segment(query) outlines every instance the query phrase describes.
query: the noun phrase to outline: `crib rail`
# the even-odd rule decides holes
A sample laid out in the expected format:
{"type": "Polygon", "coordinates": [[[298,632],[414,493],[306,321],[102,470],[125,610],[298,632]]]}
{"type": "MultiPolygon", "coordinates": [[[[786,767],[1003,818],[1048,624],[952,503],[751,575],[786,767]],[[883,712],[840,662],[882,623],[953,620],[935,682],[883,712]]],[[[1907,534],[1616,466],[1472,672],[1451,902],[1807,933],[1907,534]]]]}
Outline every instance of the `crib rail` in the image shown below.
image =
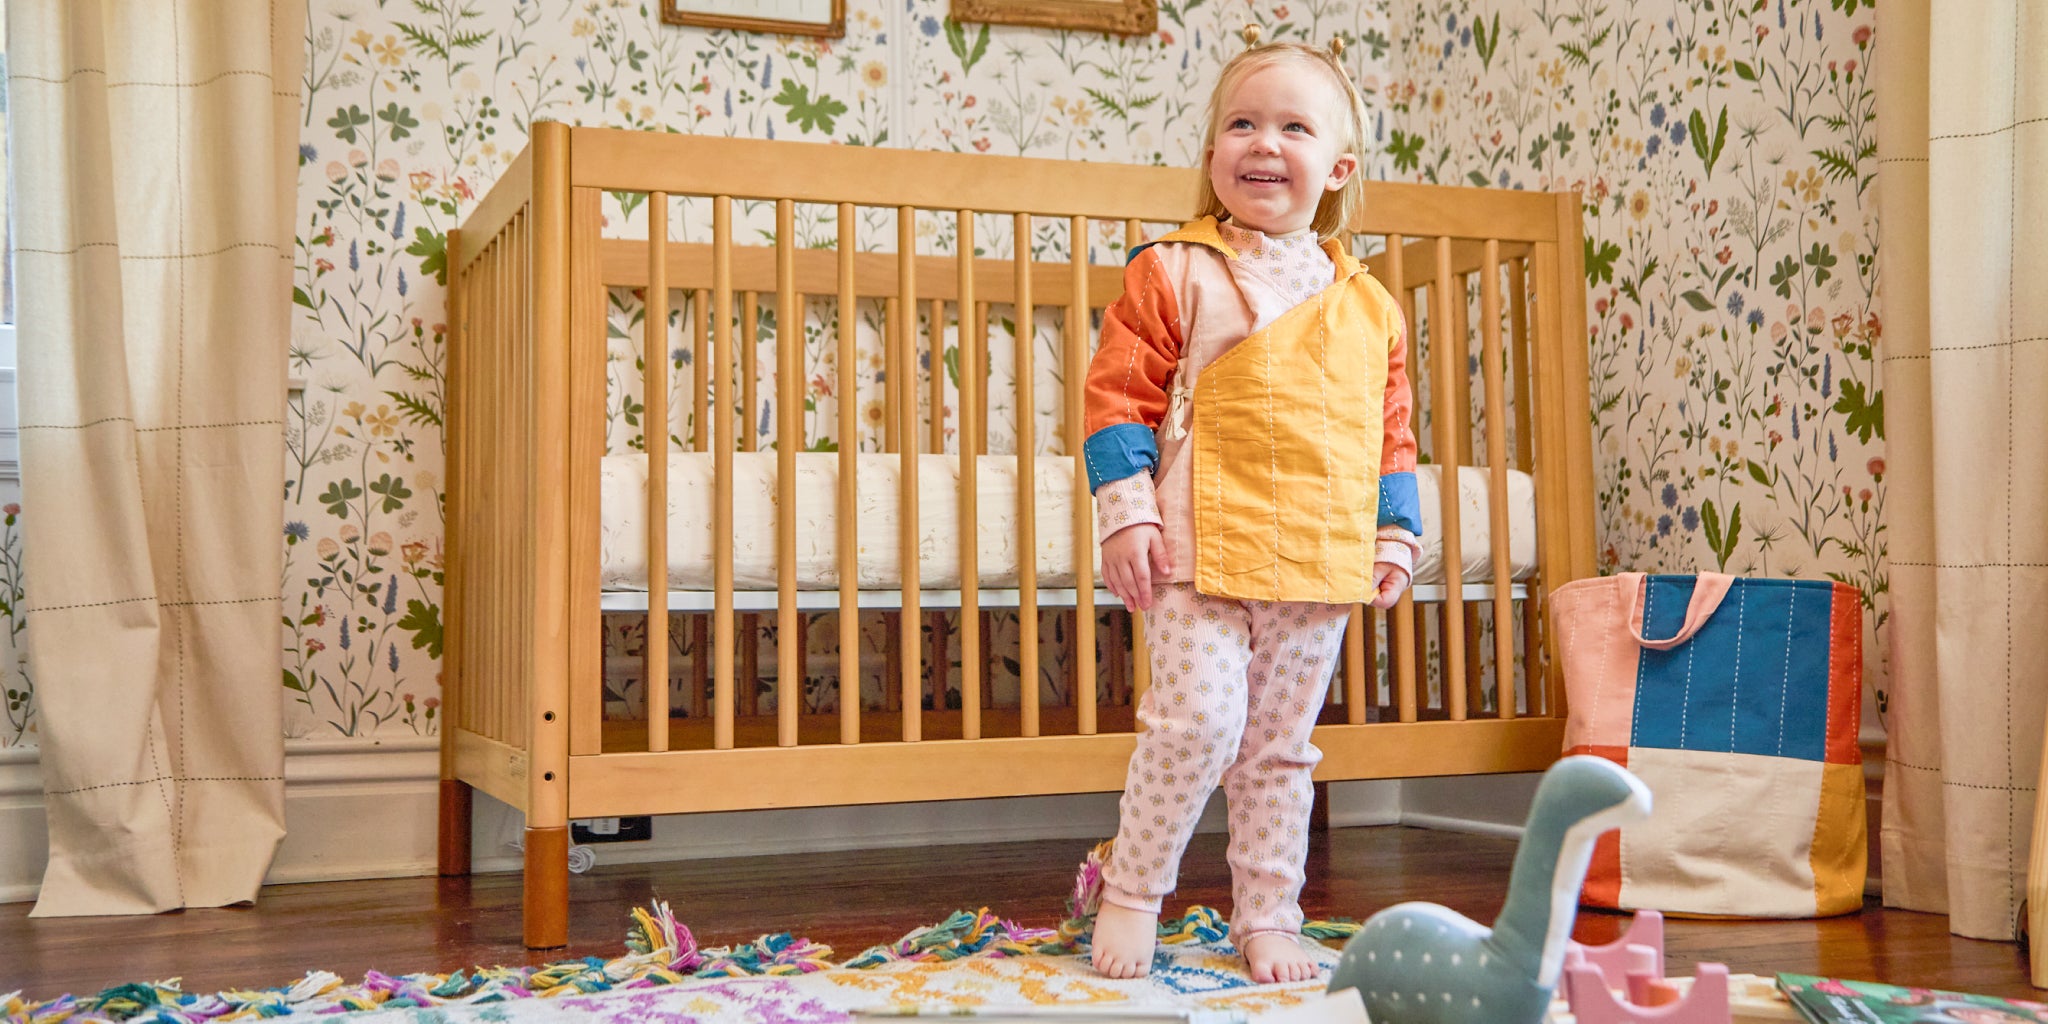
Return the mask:
{"type": "MultiPolygon", "coordinates": [[[[566,882],[558,871],[540,872],[569,817],[1113,790],[1120,787],[1137,700],[1149,683],[1143,625],[1087,580],[1095,526],[1080,453],[1082,380],[1099,312],[1122,291],[1121,256],[1103,256],[1185,217],[1198,171],[1126,166],[1061,162],[625,132],[537,123],[531,144],[450,239],[449,467],[444,808],[468,781],[528,814],[528,887],[566,882]],[[806,405],[838,405],[837,591],[799,588],[795,514],[776,514],[774,590],[734,589],[734,454],[774,445],[776,509],[794,510],[806,405]],[[600,593],[600,472],[607,441],[607,309],[627,290],[640,301],[638,411],[646,457],[646,584],[634,594],[600,593]],[[977,457],[990,454],[992,397],[1019,411],[1008,453],[1016,458],[1016,580],[998,589],[981,586],[976,538],[991,510],[978,506],[977,457]],[[692,451],[713,461],[712,589],[676,590],[668,574],[669,451],[692,451]],[[959,585],[925,588],[918,550],[919,457],[958,458],[959,585]],[[858,534],[855,422],[880,393],[879,449],[897,458],[894,536],[858,534]],[[607,721],[602,614],[636,612],[644,623],[643,718],[607,721]],[[837,708],[806,710],[804,634],[825,611],[839,620],[837,708]],[[891,632],[883,706],[862,707],[859,613],[885,616],[891,632]],[[1074,459],[1070,518],[1039,522],[1034,477],[1043,454],[1074,459]],[[1015,704],[997,702],[991,616],[1016,610],[1015,704]],[[1038,633],[1049,623],[1073,650],[1060,700],[1041,698],[1038,633]],[[903,576],[888,592],[859,589],[860,546],[894,546],[903,576]],[[1040,586],[1038,540],[1070,536],[1076,584],[1040,586]],[[881,308],[882,381],[861,370],[855,323],[881,308]],[[812,348],[836,357],[830,393],[799,369],[812,348]],[[672,639],[692,651],[681,701],[670,699],[672,639]],[[776,670],[765,692],[758,639],[776,636],[776,670]],[[958,666],[949,628],[924,629],[944,611],[957,612],[958,666]],[[1005,318],[1019,339],[1006,354],[990,338],[1005,318]],[[606,211],[633,210],[637,239],[626,232],[606,211]],[[993,355],[1012,383],[990,395],[993,355]],[[776,412],[772,430],[758,422],[768,395],[776,412]],[[672,381],[672,344],[689,369],[672,381]],[[798,244],[799,207],[812,245],[798,244]],[[941,370],[951,336],[958,364],[941,370]]],[[[1564,706],[1539,613],[1542,592],[1594,571],[1585,352],[1579,210],[1575,196],[1373,183],[1352,244],[1407,316],[1425,457],[1441,469],[1444,585],[1415,587],[1390,613],[1354,608],[1340,676],[1317,733],[1323,780],[1534,770],[1558,754],[1564,706]],[[1461,573],[1459,467],[1483,467],[1489,477],[1487,579],[1461,573]],[[1512,578],[1507,497],[1510,469],[1535,480],[1536,574],[1512,578]]],[[[453,842],[444,812],[443,869],[453,842]]]]}

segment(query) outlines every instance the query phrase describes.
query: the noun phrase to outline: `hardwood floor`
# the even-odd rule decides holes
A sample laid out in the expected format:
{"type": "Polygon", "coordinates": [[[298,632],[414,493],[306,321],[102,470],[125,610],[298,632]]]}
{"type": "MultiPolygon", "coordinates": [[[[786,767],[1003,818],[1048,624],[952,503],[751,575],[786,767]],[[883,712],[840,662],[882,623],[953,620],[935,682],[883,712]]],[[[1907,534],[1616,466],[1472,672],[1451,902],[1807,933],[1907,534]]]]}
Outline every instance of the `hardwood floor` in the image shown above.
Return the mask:
{"type": "MultiPolygon", "coordinates": [[[[842,959],[958,909],[984,905],[1024,924],[1051,926],[1088,841],[1060,840],[598,867],[571,880],[571,943],[568,949],[530,952],[519,946],[518,875],[502,874],[453,879],[415,878],[271,886],[252,907],[188,911],[143,918],[27,919],[28,903],[0,905],[0,994],[18,989],[33,999],[96,991],[115,984],[183,976],[187,992],[281,985],[317,967],[357,981],[367,969],[401,973],[620,954],[630,908],[657,897],[668,900],[705,946],[727,944],[786,929],[833,946],[842,959]]],[[[1720,961],[1737,973],[1803,972],[2032,998],[2024,957],[2014,945],[1953,938],[1945,917],[1880,909],[1873,904],[1857,915],[1818,921],[1754,922],[1670,921],[1667,949],[1673,973],[1688,974],[1696,961],[1720,961]]],[[[1511,840],[1400,827],[1338,829],[1314,843],[1304,904],[1311,916],[1363,917],[1393,903],[1424,898],[1489,921],[1503,896],[1515,845],[1511,840]]],[[[1221,834],[1197,836],[1170,913],[1196,902],[1227,909],[1229,886],[1221,834]]],[[[1608,942],[1622,931],[1626,917],[1585,911],[1574,929],[1581,941],[1608,942]]]]}

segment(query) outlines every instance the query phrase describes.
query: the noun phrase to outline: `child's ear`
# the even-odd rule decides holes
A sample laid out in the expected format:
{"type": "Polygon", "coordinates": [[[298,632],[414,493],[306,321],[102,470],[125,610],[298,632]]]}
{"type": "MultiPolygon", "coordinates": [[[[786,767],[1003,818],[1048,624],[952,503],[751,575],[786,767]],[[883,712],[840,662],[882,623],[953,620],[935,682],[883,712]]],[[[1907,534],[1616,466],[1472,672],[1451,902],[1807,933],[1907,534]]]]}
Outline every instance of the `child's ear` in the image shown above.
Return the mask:
{"type": "Polygon", "coordinates": [[[1359,161],[1355,155],[1347,152],[1339,155],[1326,181],[1326,191],[1337,191],[1343,188],[1354,174],[1358,173],[1359,161]]]}

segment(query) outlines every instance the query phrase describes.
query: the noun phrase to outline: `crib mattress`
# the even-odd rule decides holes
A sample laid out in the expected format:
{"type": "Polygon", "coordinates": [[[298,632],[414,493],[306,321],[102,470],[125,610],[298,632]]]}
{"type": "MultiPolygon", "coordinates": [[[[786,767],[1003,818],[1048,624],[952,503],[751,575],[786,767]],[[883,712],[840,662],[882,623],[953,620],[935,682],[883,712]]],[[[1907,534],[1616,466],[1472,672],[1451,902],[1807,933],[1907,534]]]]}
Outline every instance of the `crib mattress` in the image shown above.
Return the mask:
{"type": "MultiPolygon", "coordinates": [[[[673,591],[713,590],[714,457],[708,453],[675,453],[669,460],[668,542],[669,586],[673,591]]],[[[602,585],[607,591],[647,590],[646,457],[631,453],[602,459],[602,585]]],[[[734,589],[771,591],[778,586],[776,548],[776,452],[733,453],[734,589]]],[[[858,456],[856,586],[871,590],[897,590],[903,581],[898,528],[900,455],[864,454],[858,456]]],[[[800,590],[832,590],[839,586],[837,517],[838,453],[799,453],[796,457],[796,574],[800,590]]],[[[961,584],[957,456],[928,454],[917,456],[920,587],[935,590],[957,589],[961,584]]],[[[1019,563],[1017,459],[1005,456],[980,456],[977,463],[978,581],[982,589],[1017,587],[1019,563]]],[[[1072,537],[1074,459],[1043,455],[1034,464],[1037,584],[1046,588],[1074,588],[1076,576],[1072,537]]],[[[1492,583],[1487,470],[1468,467],[1460,470],[1462,558],[1465,582],[1492,583]]],[[[1536,550],[1533,482],[1526,473],[1509,473],[1510,565],[1516,580],[1533,573],[1536,550]]],[[[1417,473],[1425,530],[1416,583],[1443,583],[1438,466],[1422,466],[1417,473]]],[[[1089,564],[1099,585],[1099,553],[1091,544],[1089,564]]]]}

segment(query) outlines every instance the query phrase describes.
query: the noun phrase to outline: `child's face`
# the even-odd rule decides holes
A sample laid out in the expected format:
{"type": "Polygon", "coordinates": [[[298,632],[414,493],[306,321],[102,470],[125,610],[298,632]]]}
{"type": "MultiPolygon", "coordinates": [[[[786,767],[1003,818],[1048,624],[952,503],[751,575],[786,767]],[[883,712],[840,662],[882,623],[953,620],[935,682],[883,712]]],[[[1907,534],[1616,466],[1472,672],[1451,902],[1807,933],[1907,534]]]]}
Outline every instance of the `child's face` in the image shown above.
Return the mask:
{"type": "Polygon", "coordinates": [[[1335,84],[1316,70],[1288,62],[1266,66],[1240,81],[1220,106],[1215,141],[1206,158],[1212,187],[1234,223],[1270,235],[1287,235],[1310,227],[1323,193],[1340,189],[1357,170],[1358,157],[1341,149],[1348,105],[1335,84]]]}

